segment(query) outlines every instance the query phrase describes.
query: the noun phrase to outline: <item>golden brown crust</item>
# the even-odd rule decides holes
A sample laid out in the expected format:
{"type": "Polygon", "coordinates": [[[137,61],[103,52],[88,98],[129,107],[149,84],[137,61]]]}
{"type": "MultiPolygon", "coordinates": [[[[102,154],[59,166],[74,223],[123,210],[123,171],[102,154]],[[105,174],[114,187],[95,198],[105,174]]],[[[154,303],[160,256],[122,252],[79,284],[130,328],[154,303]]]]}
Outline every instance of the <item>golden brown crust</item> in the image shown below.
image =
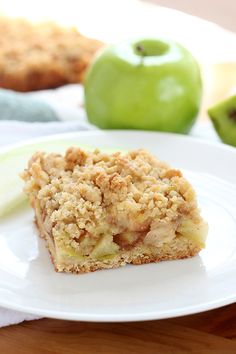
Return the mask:
{"type": "Polygon", "coordinates": [[[0,16],[0,87],[23,92],[57,87],[67,83],[76,83],[82,81],[86,69],[97,51],[103,44],[96,40],[87,38],[83,36],[74,28],[63,28],[53,23],[45,23],[34,25],[22,19],[11,19],[0,16]]]}

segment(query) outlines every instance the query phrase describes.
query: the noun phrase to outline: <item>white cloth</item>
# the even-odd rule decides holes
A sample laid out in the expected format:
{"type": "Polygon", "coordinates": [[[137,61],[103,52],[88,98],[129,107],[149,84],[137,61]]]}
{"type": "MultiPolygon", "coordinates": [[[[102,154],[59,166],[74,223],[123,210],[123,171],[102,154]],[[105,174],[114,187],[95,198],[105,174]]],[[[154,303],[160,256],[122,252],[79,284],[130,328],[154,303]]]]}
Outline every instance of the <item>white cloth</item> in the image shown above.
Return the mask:
{"type": "MultiPolygon", "coordinates": [[[[54,108],[62,121],[42,123],[37,122],[33,123],[14,121],[0,121],[0,145],[2,146],[27,140],[35,137],[81,130],[96,129],[86,121],[86,117],[84,109],[82,107],[83,97],[83,93],[80,85],[69,85],[55,90],[47,90],[26,95],[38,97],[46,101],[54,108]]],[[[0,327],[19,323],[25,320],[39,319],[40,317],[35,315],[31,315],[3,308],[0,307],[0,327]]],[[[219,140],[210,122],[208,121],[199,121],[194,127],[191,132],[192,136],[203,138],[209,140],[217,141],[219,140]]]]}

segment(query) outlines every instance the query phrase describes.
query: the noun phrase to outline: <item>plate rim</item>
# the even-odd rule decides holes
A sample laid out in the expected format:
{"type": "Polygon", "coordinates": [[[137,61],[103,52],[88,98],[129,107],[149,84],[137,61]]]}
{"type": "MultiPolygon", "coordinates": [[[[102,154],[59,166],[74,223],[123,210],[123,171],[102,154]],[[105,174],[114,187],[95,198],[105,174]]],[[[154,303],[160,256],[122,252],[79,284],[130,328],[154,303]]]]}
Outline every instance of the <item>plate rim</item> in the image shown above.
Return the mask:
{"type": "Polygon", "coordinates": [[[130,129],[124,130],[118,129],[114,130],[108,129],[107,130],[101,129],[93,129],[89,130],[60,133],[58,134],[43,135],[28,139],[18,142],[11,144],[0,146],[0,155],[1,155],[13,149],[29,145],[43,141],[47,141],[61,139],[65,139],[68,137],[74,137],[78,135],[103,135],[104,133],[113,134],[123,134],[127,135],[132,134],[140,134],[161,136],[172,137],[179,139],[185,139],[193,142],[198,143],[209,146],[213,146],[217,148],[225,150],[235,154],[236,156],[236,147],[226,144],[220,141],[211,141],[204,139],[206,138],[201,138],[189,135],[167,132],[152,131],[138,130],[134,130],[130,129]]]}
{"type": "Polygon", "coordinates": [[[213,310],[228,305],[232,304],[236,302],[236,295],[234,296],[230,296],[219,301],[209,301],[201,305],[183,307],[175,311],[171,310],[171,311],[158,312],[158,314],[154,311],[131,314],[115,314],[117,315],[109,314],[81,314],[77,312],[73,314],[68,312],[62,311],[53,311],[46,310],[36,309],[30,306],[24,307],[24,306],[8,304],[9,303],[0,300],[0,306],[10,310],[18,311],[33,315],[57,319],[74,321],[93,322],[101,323],[106,322],[134,322],[154,320],[161,320],[174,318],[184,316],[192,315],[207,311],[213,310]]]}

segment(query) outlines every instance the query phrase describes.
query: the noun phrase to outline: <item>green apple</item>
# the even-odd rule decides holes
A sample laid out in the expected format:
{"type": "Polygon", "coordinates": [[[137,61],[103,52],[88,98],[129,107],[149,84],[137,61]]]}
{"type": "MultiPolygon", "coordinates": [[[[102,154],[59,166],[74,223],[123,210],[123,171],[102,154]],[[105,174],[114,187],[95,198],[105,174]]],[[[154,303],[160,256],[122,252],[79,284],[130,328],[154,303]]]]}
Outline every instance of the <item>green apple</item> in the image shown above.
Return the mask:
{"type": "Polygon", "coordinates": [[[214,126],[216,131],[223,142],[231,145],[236,147],[236,94],[215,105],[208,110],[208,114],[214,126]]]}
{"type": "Polygon", "coordinates": [[[125,42],[107,47],[97,56],[87,72],[85,83],[85,105],[89,121],[101,128],[110,129],[134,129],[155,130],[182,133],[188,133],[195,120],[200,106],[202,91],[202,84],[199,66],[196,60],[184,47],[174,41],[154,39],[143,39],[130,42],[125,42]]]}

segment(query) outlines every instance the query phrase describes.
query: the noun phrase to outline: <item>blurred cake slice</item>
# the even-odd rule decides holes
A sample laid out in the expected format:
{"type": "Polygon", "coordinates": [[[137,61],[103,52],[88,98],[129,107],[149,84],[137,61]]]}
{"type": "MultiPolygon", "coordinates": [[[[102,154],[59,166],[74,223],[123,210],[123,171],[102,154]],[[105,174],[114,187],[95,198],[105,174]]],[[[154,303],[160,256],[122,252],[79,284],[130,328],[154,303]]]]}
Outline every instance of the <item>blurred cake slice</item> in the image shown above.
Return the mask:
{"type": "Polygon", "coordinates": [[[54,23],[50,22],[35,24],[29,22],[23,19],[16,19],[0,16],[0,87],[24,92],[29,91],[54,88],[69,83],[77,83],[82,81],[87,68],[96,53],[103,45],[100,41],[86,37],[79,33],[76,28],[70,28],[62,27],[54,23]]]}
{"type": "Polygon", "coordinates": [[[200,215],[194,190],[179,170],[173,169],[153,156],[149,152],[142,150],[133,151],[123,154],[119,152],[111,154],[101,152],[97,150],[90,152],[84,151],[78,148],[70,148],[64,156],[52,153],[48,154],[40,152],[34,154],[22,176],[25,181],[25,191],[28,195],[32,206],[35,210],[36,223],[40,234],[45,240],[56,270],[60,272],[67,272],[82,273],[107,268],[115,268],[129,263],[138,264],[191,257],[197,254],[204,246],[208,228],[206,223],[200,215]]]}

